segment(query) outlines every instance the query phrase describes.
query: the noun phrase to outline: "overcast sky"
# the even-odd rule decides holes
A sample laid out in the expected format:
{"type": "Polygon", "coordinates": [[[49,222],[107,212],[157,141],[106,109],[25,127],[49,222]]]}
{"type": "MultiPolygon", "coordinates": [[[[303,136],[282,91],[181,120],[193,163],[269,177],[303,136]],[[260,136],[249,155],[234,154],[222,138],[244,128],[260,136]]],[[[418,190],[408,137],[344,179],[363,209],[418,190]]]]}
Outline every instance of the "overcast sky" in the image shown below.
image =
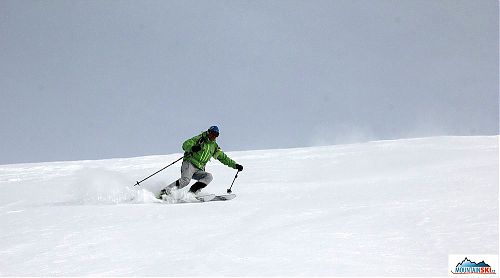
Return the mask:
{"type": "Polygon", "coordinates": [[[110,1],[46,1],[0,0],[0,164],[47,161],[116,158],[181,152],[182,142],[215,124],[220,127],[219,145],[226,151],[297,147],[440,135],[498,135],[499,54],[498,37],[498,0],[434,1],[337,0],[323,1],[207,1],[110,1]]]}

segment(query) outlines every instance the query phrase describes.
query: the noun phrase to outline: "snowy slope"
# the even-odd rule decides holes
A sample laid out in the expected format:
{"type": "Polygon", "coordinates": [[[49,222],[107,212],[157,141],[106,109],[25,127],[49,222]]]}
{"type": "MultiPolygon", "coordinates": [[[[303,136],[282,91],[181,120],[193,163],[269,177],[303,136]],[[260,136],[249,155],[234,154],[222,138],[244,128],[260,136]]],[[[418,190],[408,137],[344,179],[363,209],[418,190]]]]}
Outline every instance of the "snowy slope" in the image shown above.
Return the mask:
{"type": "MultiPolygon", "coordinates": [[[[227,202],[172,204],[155,203],[151,193],[179,177],[179,163],[147,181],[138,191],[129,185],[175,160],[180,154],[109,160],[0,165],[0,276],[41,275],[184,276],[266,276],[270,275],[303,276],[327,275],[331,276],[378,275],[447,276],[449,254],[498,254],[498,211],[499,161],[498,137],[441,137],[295,149],[251,151],[228,153],[232,158],[246,167],[232,188],[237,198],[227,202]],[[135,202],[126,201],[135,196],[135,202]]],[[[224,193],[236,172],[217,162],[210,162],[207,168],[216,177],[206,190],[213,193],[224,193]]]]}

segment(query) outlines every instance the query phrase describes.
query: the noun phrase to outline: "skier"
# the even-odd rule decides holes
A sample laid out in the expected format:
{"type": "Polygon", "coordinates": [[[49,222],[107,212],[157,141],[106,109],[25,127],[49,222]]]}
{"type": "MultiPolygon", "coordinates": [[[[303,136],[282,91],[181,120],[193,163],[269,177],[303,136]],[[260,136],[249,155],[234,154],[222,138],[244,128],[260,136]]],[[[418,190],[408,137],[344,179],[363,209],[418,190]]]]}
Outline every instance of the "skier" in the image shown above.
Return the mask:
{"type": "Polygon", "coordinates": [[[205,166],[211,157],[218,159],[222,163],[239,171],[243,171],[243,166],[238,164],[226,155],[220,148],[216,142],[216,139],[219,135],[219,128],[216,126],[212,126],[207,130],[192,138],[187,140],[183,143],[182,147],[185,152],[183,162],[181,168],[181,178],[175,181],[160,191],[159,198],[161,199],[162,195],[169,195],[173,188],[180,189],[188,185],[192,179],[198,180],[190,187],[189,191],[199,196],[200,191],[208,185],[213,179],[212,174],[205,172],[205,166]]]}

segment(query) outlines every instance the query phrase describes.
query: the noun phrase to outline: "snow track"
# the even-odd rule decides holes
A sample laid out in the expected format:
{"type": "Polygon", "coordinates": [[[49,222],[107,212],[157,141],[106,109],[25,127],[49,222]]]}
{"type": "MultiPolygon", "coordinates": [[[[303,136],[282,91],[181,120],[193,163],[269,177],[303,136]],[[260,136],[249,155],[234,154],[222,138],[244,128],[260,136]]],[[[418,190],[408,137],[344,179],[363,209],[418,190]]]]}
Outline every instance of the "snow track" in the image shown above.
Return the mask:
{"type": "MultiPolygon", "coordinates": [[[[150,174],[178,158],[179,154],[136,158],[28,164],[0,165],[0,226],[0,275],[16,276],[93,275],[118,276],[264,276],[271,275],[294,276],[368,276],[387,275],[410,276],[447,276],[449,254],[498,254],[498,199],[499,173],[498,136],[483,137],[442,137],[374,142],[359,144],[292,149],[234,152],[228,154],[245,167],[232,189],[239,196],[232,201],[176,205],[160,203],[153,196],[158,190],[178,177],[180,164],[175,165],[147,181],[139,188],[133,186],[135,181],[150,174]]],[[[211,193],[225,193],[236,171],[216,162],[210,162],[207,169],[216,178],[205,190],[211,193]]],[[[186,192],[179,191],[179,199],[187,198],[186,192]]]]}

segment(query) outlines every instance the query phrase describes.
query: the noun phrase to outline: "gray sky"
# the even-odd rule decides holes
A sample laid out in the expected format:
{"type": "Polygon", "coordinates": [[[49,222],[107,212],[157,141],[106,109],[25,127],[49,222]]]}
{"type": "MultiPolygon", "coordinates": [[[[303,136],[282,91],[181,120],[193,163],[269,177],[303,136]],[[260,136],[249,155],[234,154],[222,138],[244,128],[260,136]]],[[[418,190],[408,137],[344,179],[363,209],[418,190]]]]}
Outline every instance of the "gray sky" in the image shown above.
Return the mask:
{"type": "Polygon", "coordinates": [[[498,97],[499,91],[498,0],[467,1],[388,1],[376,0],[354,1],[207,1],[56,1],[0,0],[0,164],[27,162],[127,157],[180,152],[182,142],[215,124],[222,130],[218,142],[225,151],[296,147],[439,135],[498,135],[498,97]]]}

